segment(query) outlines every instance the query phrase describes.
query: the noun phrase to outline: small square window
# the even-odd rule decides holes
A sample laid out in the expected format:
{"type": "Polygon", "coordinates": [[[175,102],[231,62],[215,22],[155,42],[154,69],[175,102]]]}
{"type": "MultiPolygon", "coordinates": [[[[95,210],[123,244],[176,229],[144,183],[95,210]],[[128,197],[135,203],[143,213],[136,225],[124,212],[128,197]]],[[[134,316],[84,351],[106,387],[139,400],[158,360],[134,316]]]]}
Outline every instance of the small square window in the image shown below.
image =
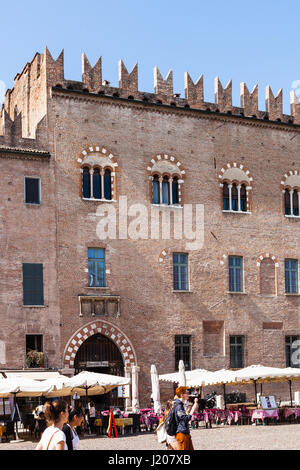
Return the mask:
{"type": "Polygon", "coordinates": [[[37,178],[25,177],[25,203],[30,204],[40,204],[41,202],[40,187],[40,178],[37,178]]]}

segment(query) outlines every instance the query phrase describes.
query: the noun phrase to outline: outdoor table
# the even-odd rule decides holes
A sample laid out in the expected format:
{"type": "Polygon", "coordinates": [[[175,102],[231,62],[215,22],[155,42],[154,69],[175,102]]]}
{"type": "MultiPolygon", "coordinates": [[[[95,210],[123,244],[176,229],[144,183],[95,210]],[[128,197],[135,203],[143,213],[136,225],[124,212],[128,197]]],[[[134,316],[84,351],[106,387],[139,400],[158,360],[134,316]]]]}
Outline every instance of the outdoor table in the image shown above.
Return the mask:
{"type": "Polygon", "coordinates": [[[300,408],[284,408],[283,413],[285,419],[286,419],[290,416],[294,415],[296,419],[297,418],[300,417],[300,408]]]}
{"type": "Polygon", "coordinates": [[[259,419],[260,419],[263,421],[263,425],[265,424],[264,420],[266,419],[264,418],[270,418],[279,420],[279,417],[278,410],[268,410],[256,409],[252,411],[251,421],[253,422],[259,419]]]}
{"type": "Polygon", "coordinates": [[[128,426],[133,426],[133,419],[131,418],[116,418],[115,421],[116,426],[122,429],[122,434],[124,434],[125,427],[128,426]]]}

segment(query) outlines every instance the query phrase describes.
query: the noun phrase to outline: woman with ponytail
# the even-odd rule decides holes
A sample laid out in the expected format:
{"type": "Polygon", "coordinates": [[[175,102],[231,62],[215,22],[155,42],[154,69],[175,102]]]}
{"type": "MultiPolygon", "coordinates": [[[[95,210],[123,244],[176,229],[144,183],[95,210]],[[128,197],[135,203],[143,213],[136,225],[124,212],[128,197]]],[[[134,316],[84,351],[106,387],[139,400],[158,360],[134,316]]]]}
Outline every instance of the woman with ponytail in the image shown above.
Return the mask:
{"type": "Polygon", "coordinates": [[[44,411],[48,426],[44,432],[39,443],[36,448],[36,450],[67,450],[66,440],[66,436],[62,430],[63,425],[68,421],[69,414],[68,410],[68,406],[65,401],[60,399],[51,403],[46,403],[45,406],[45,411],[44,411]]]}

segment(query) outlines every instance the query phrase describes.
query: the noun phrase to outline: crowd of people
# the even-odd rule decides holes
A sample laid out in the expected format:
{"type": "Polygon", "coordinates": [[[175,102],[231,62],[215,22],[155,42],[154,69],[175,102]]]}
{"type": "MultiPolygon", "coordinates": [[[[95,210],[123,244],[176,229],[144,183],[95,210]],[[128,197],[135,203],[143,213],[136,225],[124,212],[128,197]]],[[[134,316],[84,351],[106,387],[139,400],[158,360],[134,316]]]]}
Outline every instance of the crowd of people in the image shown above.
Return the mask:
{"type": "MultiPolygon", "coordinates": [[[[84,410],[80,407],[71,408],[63,398],[52,402],[48,402],[39,409],[35,411],[39,423],[41,427],[41,438],[35,450],[78,450],[80,440],[78,434],[84,420],[84,410]]],[[[194,450],[190,432],[190,428],[189,424],[193,414],[198,410],[198,401],[196,397],[193,405],[186,410],[185,404],[188,402],[189,395],[187,387],[181,386],[176,389],[176,394],[173,400],[169,400],[166,407],[164,415],[161,419],[157,428],[156,432],[159,442],[166,443],[167,449],[172,450],[194,450]]],[[[90,402],[88,407],[89,425],[92,433],[94,431],[94,427],[96,416],[96,411],[94,403],[90,402]]]]}

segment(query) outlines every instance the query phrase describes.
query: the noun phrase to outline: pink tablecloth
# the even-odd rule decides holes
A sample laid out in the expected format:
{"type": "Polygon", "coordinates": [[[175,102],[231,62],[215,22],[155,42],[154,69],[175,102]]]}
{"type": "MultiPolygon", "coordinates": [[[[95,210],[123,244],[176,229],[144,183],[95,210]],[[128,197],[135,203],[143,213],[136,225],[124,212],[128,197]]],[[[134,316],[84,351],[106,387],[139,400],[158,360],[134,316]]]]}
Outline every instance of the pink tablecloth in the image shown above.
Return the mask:
{"type": "Polygon", "coordinates": [[[287,418],[292,415],[295,415],[296,418],[300,416],[300,408],[285,408],[284,411],[284,418],[287,418]]]}
{"type": "Polygon", "coordinates": [[[252,423],[253,422],[257,419],[272,418],[276,418],[278,421],[279,419],[278,410],[253,410],[251,418],[252,423]]]}

